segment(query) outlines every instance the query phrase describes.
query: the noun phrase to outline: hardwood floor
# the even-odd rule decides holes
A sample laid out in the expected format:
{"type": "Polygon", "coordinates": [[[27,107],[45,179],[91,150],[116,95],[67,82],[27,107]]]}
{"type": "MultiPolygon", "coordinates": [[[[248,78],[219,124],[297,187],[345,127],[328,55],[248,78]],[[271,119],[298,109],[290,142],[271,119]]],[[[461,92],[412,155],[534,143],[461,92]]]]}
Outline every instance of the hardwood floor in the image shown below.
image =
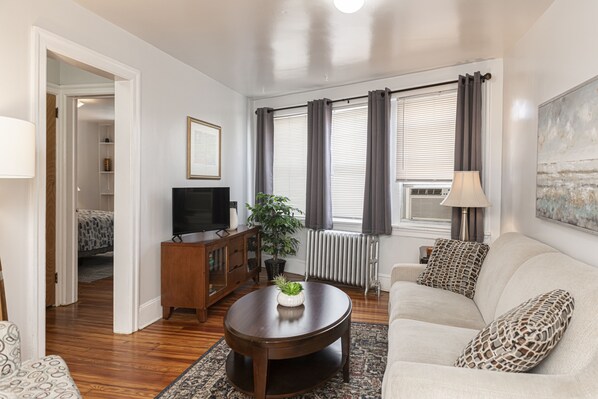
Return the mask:
{"type": "MultiPolygon", "coordinates": [[[[259,285],[249,282],[239,288],[232,294],[210,308],[207,322],[199,324],[192,310],[177,309],[169,320],[160,320],[140,331],[130,335],[112,334],[112,277],[91,283],[79,283],[79,302],[73,305],[47,309],[47,354],[59,354],[66,360],[74,379],[85,398],[153,398],[223,336],[223,317],[229,306],[237,299],[253,290],[266,286],[264,274],[259,285]]],[[[382,292],[379,299],[375,294],[364,295],[360,288],[341,287],[353,300],[352,321],[387,323],[388,293],[382,292]]]]}

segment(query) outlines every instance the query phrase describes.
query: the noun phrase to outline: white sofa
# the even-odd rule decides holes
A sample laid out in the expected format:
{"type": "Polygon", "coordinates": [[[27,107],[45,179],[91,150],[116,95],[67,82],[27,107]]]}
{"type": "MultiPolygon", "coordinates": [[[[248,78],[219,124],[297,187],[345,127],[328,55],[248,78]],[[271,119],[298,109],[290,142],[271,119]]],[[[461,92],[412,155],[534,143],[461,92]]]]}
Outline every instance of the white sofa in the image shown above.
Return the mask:
{"type": "Polygon", "coordinates": [[[68,368],[63,359],[58,356],[47,356],[38,360],[21,362],[20,349],[20,337],[18,328],[15,324],[7,321],[0,321],[0,399],[35,399],[39,398],[50,399],[77,399],[82,397],[70,374],[68,368]]]}
{"type": "Polygon", "coordinates": [[[383,383],[382,397],[402,399],[473,398],[477,399],[534,398],[598,398],[598,269],[577,261],[546,245],[518,233],[507,233],[498,238],[491,246],[480,272],[473,300],[452,292],[420,285],[414,283],[426,265],[404,264],[395,265],[392,271],[389,307],[389,341],[388,360],[383,383]],[[568,328],[558,345],[538,366],[526,373],[512,373],[453,367],[454,363],[471,339],[492,320],[528,299],[557,288],[569,291],[575,301],[575,308],[568,328]]]}

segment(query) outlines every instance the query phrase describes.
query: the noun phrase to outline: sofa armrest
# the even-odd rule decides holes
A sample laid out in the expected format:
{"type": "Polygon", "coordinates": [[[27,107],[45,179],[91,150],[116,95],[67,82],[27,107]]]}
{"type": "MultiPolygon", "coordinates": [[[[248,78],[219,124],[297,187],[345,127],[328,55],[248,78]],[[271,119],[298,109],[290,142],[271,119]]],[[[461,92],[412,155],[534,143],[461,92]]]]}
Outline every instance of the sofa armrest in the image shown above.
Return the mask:
{"type": "Polygon", "coordinates": [[[14,323],[7,321],[0,321],[0,341],[2,344],[0,350],[0,354],[5,360],[0,371],[0,380],[6,378],[10,377],[18,371],[21,367],[20,340],[18,327],[14,323]]]}
{"type": "Polygon", "coordinates": [[[434,399],[438,398],[449,399],[502,399],[541,398],[548,399],[571,398],[590,398],[583,384],[573,375],[550,375],[527,373],[513,373],[482,370],[428,364],[397,361],[387,368],[384,378],[382,390],[382,399],[398,398],[405,399],[434,399]]]}
{"type": "Polygon", "coordinates": [[[395,264],[392,269],[391,274],[391,286],[397,281],[407,281],[416,282],[419,276],[426,266],[425,264],[410,264],[405,263],[401,264],[395,264]]]}

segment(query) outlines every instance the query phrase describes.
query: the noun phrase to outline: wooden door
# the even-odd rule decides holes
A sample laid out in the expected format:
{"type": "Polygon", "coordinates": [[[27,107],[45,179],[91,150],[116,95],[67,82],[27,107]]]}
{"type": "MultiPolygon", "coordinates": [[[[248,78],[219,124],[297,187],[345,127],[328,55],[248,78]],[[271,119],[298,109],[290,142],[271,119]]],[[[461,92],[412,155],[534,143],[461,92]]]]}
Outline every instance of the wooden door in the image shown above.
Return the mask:
{"type": "Polygon", "coordinates": [[[47,94],[46,121],[47,130],[46,135],[46,306],[54,306],[56,303],[55,289],[56,285],[56,121],[57,115],[56,100],[56,96],[51,94],[47,94]]]}

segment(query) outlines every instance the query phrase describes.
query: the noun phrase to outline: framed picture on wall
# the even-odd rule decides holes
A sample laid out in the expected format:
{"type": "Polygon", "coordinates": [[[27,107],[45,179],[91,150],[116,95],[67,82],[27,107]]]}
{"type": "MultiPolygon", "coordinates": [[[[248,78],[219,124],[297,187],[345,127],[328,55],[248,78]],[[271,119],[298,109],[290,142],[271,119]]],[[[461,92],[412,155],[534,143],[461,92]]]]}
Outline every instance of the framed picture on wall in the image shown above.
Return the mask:
{"type": "Polygon", "coordinates": [[[596,128],[598,124],[598,76],[540,105],[538,117],[538,142],[536,202],[536,214],[540,218],[561,223],[593,233],[598,233],[598,197],[595,190],[598,185],[598,133],[596,128]]]}
{"type": "Polygon", "coordinates": [[[221,179],[221,128],[222,127],[187,116],[187,179],[221,179]]]}

